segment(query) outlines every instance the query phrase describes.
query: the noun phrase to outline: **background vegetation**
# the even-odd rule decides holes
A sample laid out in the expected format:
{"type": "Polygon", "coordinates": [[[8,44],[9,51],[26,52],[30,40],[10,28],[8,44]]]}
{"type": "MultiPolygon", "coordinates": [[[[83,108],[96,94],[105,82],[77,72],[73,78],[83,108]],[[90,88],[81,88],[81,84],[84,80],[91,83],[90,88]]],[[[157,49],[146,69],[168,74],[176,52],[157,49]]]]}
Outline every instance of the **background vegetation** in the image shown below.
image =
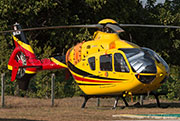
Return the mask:
{"type": "MultiPolygon", "coordinates": [[[[11,29],[12,25],[16,22],[20,23],[23,28],[46,26],[64,25],[85,24],[94,24],[105,18],[111,18],[120,23],[147,24],[176,25],[180,26],[180,0],[166,0],[164,4],[155,4],[157,0],[148,0],[144,8],[139,0],[63,0],[0,0],[0,31],[11,29]]],[[[128,27],[124,29],[129,33],[131,33],[132,41],[140,46],[148,47],[159,53],[167,62],[171,68],[171,72],[169,80],[158,90],[168,92],[168,99],[180,99],[180,64],[179,60],[180,52],[180,29],[167,29],[128,27]]],[[[29,40],[37,56],[41,58],[47,57],[57,54],[64,55],[67,50],[72,46],[81,41],[91,39],[91,35],[93,34],[93,30],[87,29],[61,29],[57,30],[47,30],[26,32],[27,39],[29,40]]],[[[1,72],[6,72],[6,94],[11,95],[17,95],[16,84],[10,82],[10,74],[7,69],[7,65],[10,55],[13,50],[13,46],[10,34],[0,35],[0,68],[1,72]]],[[[33,97],[50,97],[50,83],[52,71],[45,71],[37,74],[36,77],[32,79],[29,90],[26,92],[20,92],[21,95],[25,95],[33,97]]],[[[53,71],[56,75],[56,86],[55,93],[57,98],[78,95],[81,93],[79,89],[72,78],[65,80],[65,70],[57,70],[53,71]]]]}

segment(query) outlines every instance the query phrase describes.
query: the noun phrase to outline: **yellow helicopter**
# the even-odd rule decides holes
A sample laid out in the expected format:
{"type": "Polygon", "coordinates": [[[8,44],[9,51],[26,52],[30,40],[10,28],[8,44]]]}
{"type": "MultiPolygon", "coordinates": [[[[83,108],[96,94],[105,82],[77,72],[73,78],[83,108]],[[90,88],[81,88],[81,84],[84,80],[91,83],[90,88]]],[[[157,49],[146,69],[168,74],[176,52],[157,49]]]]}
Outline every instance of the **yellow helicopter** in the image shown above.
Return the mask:
{"type": "MultiPolygon", "coordinates": [[[[123,40],[118,35],[125,31],[120,26],[129,26],[152,27],[159,27],[180,28],[179,26],[144,25],[119,24],[115,21],[111,19],[102,19],[98,24],[90,25],[73,25],[67,26],[45,27],[22,29],[20,25],[17,22],[14,26],[14,30],[0,32],[0,33],[13,32],[13,37],[15,48],[10,57],[8,64],[8,69],[12,71],[11,81],[17,79],[19,83],[19,88],[27,90],[30,78],[34,76],[38,71],[55,69],[66,68],[70,71],[73,77],[77,84],[84,93],[85,100],[82,106],[84,108],[89,98],[93,97],[110,96],[117,97],[116,102],[114,109],[117,105],[118,97],[122,97],[127,107],[128,105],[124,97],[131,95],[140,95],[150,93],[158,88],[167,80],[169,73],[169,68],[167,63],[156,53],[153,50],[139,46],[130,42],[123,40]],[[67,51],[66,56],[58,56],[39,60],[36,57],[33,50],[26,39],[23,31],[39,30],[44,29],[74,28],[82,28],[80,27],[89,28],[95,28],[99,29],[93,34],[93,40],[88,41],[79,43],[67,51]]],[[[156,94],[154,94],[157,100],[158,105],[160,105],[156,94]]]]}

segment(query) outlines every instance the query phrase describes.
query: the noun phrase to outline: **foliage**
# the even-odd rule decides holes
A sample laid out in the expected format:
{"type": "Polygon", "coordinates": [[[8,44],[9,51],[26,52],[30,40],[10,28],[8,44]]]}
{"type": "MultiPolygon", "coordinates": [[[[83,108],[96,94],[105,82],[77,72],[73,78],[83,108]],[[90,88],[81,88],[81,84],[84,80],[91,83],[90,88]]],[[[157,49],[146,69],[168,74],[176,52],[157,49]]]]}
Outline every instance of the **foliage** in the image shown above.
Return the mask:
{"type": "MultiPolygon", "coordinates": [[[[156,0],[149,0],[144,8],[139,0],[80,0],[76,1],[72,0],[31,0],[27,1],[23,0],[0,0],[0,30],[4,30],[11,29],[11,27],[15,22],[19,22],[23,28],[31,27],[44,26],[66,25],[81,24],[93,24],[104,18],[111,18],[121,23],[153,24],[176,25],[180,26],[180,4],[179,0],[166,0],[164,4],[155,5],[156,0]]],[[[180,29],[168,29],[146,28],[137,28],[134,27],[130,28],[122,28],[132,35],[133,41],[139,45],[151,48],[160,54],[171,66],[171,71],[170,80],[162,86],[160,90],[164,90],[168,92],[168,96],[170,99],[175,98],[180,99],[180,94],[179,90],[180,84],[180,79],[179,75],[180,69],[179,57],[180,53],[180,29]]],[[[26,32],[26,36],[35,52],[38,58],[43,58],[57,54],[64,55],[69,48],[81,41],[92,39],[93,30],[87,29],[61,29],[57,30],[45,30],[29,32],[26,32]]],[[[38,97],[50,97],[50,84],[52,71],[45,71],[39,73],[32,79],[29,91],[27,92],[20,91],[19,93],[27,96],[38,97]]],[[[56,70],[52,72],[56,74],[56,91],[55,93],[57,97],[63,97],[76,95],[82,93],[77,86],[71,77],[69,80],[65,80],[63,75],[65,75],[65,70],[56,70]]],[[[7,66],[8,60],[13,49],[11,38],[10,34],[0,35],[0,68],[2,72],[7,72],[7,66]]],[[[10,81],[10,74],[6,73],[7,77],[7,82],[6,93],[8,94],[15,95],[15,91],[16,85],[10,81]]]]}
{"type": "Polygon", "coordinates": [[[169,95],[167,95],[169,99],[174,99],[175,98],[179,100],[180,98],[180,89],[179,91],[180,85],[180,73],[177,72],[180,72],[180,68],[179,67],[175,67],[175,66],[171,68],[171,74],[169,79],[167,83],[167,88],[169,93],[167,94],[169,95]]]}

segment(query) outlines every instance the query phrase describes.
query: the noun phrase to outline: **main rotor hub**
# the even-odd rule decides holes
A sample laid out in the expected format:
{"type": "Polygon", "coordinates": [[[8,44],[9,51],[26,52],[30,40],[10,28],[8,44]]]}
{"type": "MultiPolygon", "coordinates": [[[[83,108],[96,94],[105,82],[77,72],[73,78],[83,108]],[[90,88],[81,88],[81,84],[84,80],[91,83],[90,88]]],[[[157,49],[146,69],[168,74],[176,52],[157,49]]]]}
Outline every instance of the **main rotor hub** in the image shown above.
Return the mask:
{"type": "Polygon", "coordinates": [[[117,33],[124,32],[124,31],[115,20],[111,19],[104,19],[98,22],[100,23],[97,24],[103,25],[103,29],[102,27],[101,30],[102,32],[111,33],[117,33]]]}

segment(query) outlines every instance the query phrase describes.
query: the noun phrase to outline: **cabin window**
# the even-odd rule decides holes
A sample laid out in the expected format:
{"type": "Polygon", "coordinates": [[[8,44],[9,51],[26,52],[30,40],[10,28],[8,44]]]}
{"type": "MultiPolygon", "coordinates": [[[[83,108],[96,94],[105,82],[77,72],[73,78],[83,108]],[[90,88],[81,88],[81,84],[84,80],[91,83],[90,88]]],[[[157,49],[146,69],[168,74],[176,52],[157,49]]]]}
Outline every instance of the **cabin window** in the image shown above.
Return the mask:
{"type": "Polygon", "coordinates": [[[112,55],[110,54],[106,55],[104,55],[100,56],[100,69],[103,71],[112,71],[112,55]]]}
{"type": "Polygon", "coordinates": [[[90,57],[88,60],[90,67],[92,70],[95,70],[95,57],[90,57]]]}
{"type": "Polygon", "coordinates": [[[129,70],[127,65],[123,57],[120,53],[115,53],[114,56],[114,63],[115,71],[118,72],[129,72],[129,70]]]}

